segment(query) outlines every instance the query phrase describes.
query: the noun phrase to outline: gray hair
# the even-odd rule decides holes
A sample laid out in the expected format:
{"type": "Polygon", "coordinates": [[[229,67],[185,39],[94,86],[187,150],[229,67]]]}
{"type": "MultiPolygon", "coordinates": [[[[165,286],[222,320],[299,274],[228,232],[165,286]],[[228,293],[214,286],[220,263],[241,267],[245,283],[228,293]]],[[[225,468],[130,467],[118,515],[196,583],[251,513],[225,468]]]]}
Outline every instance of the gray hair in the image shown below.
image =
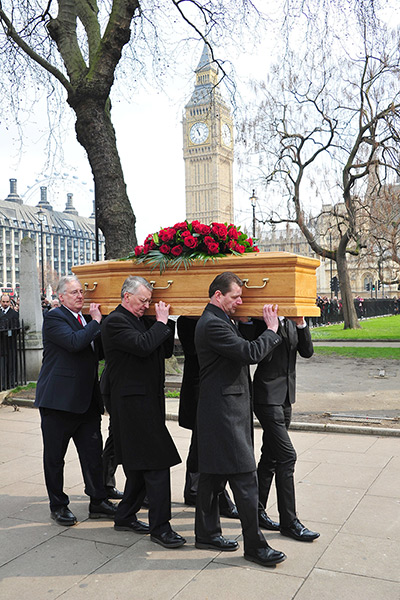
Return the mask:
{"type": "Polygon", "coordinates": [[[134,295],[136,294],[140,286],[146,287],[149,291],[153,292],[153,287],[145,278],[138,276],[129,276],[124,282],[122,286],[121,293],[121,300],[126,292],[130,293],[134,295]]]}
{"type": "Polygon", "coordinates": [[[76,282],[80,283],[78,278],[74,275],[69,275],[67,276],[61,277],[58,283],[56,291],[57,296],[61,295],[59,294],[64,294],[69,283],[76,282]]]}

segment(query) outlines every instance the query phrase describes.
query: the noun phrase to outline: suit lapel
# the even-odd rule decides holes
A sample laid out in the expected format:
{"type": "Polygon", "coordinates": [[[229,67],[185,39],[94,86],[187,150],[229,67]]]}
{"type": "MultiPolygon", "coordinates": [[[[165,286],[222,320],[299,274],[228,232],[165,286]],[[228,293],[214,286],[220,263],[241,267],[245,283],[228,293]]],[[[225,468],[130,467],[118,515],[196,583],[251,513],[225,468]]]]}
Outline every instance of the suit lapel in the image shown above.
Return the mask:
{"type": "Polygon", "coordinates": [[[82,327],[79,323],[77,319],[75,317],[68,309],[61,305],[58,309],[54,309],[56,310],[60,310],[63,315],[73,328],[73,329],[78,330],[82,329],[82,327]]]}

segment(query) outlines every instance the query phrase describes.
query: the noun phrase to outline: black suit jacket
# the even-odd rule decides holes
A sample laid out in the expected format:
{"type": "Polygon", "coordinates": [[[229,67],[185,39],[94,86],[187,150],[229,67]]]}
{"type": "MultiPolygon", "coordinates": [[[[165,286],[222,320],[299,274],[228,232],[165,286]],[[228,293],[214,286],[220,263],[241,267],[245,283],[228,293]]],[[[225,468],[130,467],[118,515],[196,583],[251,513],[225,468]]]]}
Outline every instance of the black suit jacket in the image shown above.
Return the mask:
{"type": "MultiPolygon", "coordinates": [[[[304,359],[313,356],[313,346],[309,327],[298,328],[292,320],[286,319],[286,329],[280,324],[278,332],[282,339],[282,343],[265,359],[260,362],[254,374],[253,385],[254,404],[283,405],[287,398],[292,405],[295,401],[296,395],[296,360],[298,352],[304,359]]],[[[266,328],[263,321],[255,320],[253,335],[258,335],[266,328]]],[[[245,332],[245,328],[250,326],[243,325],[241,329],[245,332]]]]}
{"type": "Polygon", "coordinates": [[[98,362],[96,354],[92,347],[91,343],[101,332],[100,324],[94,320],[83,327],[69,310],[62,306],[49,311],[45,318],[42,329],[44,350],[42,364],[37,383],[35,405],[39,407],[44,407],[81,414],[87,411],[93,398],[97,405],[100,413],[104,411],[98,381],[98,362]]]}
{"type": "Polygon", "coordinates": [[[14,326],[18,326],[19,324],[19,313],[10,307],[7,312],[8,313],[3,313],[2,309],[1,311],[0,309],[0,329],[7,329],[10,325],[14,326]]]}

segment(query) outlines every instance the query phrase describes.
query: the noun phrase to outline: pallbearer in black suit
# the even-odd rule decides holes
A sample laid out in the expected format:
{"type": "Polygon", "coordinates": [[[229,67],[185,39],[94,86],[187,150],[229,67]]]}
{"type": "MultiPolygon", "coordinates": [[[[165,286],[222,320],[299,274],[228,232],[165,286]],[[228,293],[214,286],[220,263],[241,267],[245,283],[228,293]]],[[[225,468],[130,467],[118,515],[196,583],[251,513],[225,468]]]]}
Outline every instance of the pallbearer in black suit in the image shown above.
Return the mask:
{"type": "Polygon", "coordinates": [[[44,445],[44,469],[46,485],[50,502],[51,517],[61,525],[69,526],[76,524],[76,518],[68,508],[69,498],[63,490],[64,459],[70,440],[73,440],[77,449],[85,484],[85,493],[90,497],[89,518],[113,518],[117,507],[109,501],[103,484],[102,463],[102,439],[100,427],[103,405],[98,382],[98,363],[93,342],[100,333],[101,312],[98,304],[90,304],[91,321],[87,324],[81,312],[84,301],[83,289],[78,279],[74,276],[68,276],[60,279],[57,290],[61,306],[48,312],[43,323],[43,343],[44,347],[43,362],[37,384],[35,405],[40,408],[42,433],[44,445]]]}
{"type": "Polygon", "coordinates": [[[102,327],[102,339],[107,366],[116,461],[124,467],[126,482],[123,497],[119,504],[115,518],[115,530],[120,531],[131,531],[139,533],[150,533],[152,541],[168,548],[175,548],[183,545],[186,540],[170,528],[171,511],[170,467],[181,462],[178,452],[165,424],[164,368],[164,358],[172,355],[174,340],[174,324],[169,318],[169,306],[161,301],[155,304],[156,320],[147,320],[144,315],[152,300],[152,287],[143,277],[127,277],[121,289],[121,304],[106,318],[102,327]],[[149,502],[149,525],[138,520],[136,514],[140,509],[146,494],[149,502]]]}
{"type": "MultiPolygon", "coordinates": [[[[199,365],[194,340],[195,330],[198,318],[194,317],[180,316],[177,321],[177,331],[184,355],[184,363],[179,405],[178,423],[182,427],[192,430],[192,434],[186,466],[184,497],[185,504],[195,506],[199,476],[198,469],[197,444],[195,428],[199,391],[199,365]]],[[[219,507],[220,515],[229,518],[239,518],[236,506],[232,501],[226,488],[219,496],[219,507]]]]}
{"type": "Polygon", "coordinates": [[[197,415],[198,456],[200,474],[197,497],[195,531],[197,548],[230,551],[238,549],[237,541],[223,538],[219,516],[218,496],[229,480],[241,522],[244,541],[244,557],[263,566],[272,566],[285,560],[286,556],[268,545],[258,525],[258,487],[253,445],[253,420],[250,391],[249,365],[260,362],[282,339],[277,335],[278,323],[277,311],[270,305],[264,305],[263,314],[268,328],[254,341],[245,341],[231,319],[241,302],[243,282],[233,273],[225,272],[215,278],[209,289],[210,302],[206,307],[196,327],[195,342],[200,368],[200,391],[197,415]]]}
{"type": "MultiPolygon", "coordinates": [[[[254,411],[263,429],[263,443],[258,468],[259,496],[259,521],[261,527],[271,530],[280,530],[281,534],[300,541],[311,542],[319,537],[319,533],[308,530],[297,518],[295,497],[294,470],[297,456],[289,435],[288,430],[291,421],[292,405],[295,401],[296,383],[296,358],[298,353],[305,358],[310,358],[314,352],[310,331],[303,317],[280,318],[278,333],[282,339],[282,343],[276,347],[272,353],[259,363],[254,376],[254,411]],[[273,522],[265,512],[269,493],[274,475],[276,488],[280,523],[273,522]]],[[[254,320],[252,337],[260,335],[266,328],[262,320],[254,320]]],[[[241,330],[247,338],[246,329],[251,326],[241,324],[241,330]]]]}

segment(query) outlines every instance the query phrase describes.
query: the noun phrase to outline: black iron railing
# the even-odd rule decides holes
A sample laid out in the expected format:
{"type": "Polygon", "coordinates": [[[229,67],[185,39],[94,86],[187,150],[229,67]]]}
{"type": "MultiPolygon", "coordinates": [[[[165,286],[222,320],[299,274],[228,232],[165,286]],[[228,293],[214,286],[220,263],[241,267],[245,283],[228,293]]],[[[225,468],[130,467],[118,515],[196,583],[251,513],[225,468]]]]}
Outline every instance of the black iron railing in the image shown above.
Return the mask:
{"type": "Polygon", "coordinates": [[[12,319],[0,318],[0,391],[11,389],[19,385],[26,385],[25,339],[24,326],[23,321],[12,319]]]}

